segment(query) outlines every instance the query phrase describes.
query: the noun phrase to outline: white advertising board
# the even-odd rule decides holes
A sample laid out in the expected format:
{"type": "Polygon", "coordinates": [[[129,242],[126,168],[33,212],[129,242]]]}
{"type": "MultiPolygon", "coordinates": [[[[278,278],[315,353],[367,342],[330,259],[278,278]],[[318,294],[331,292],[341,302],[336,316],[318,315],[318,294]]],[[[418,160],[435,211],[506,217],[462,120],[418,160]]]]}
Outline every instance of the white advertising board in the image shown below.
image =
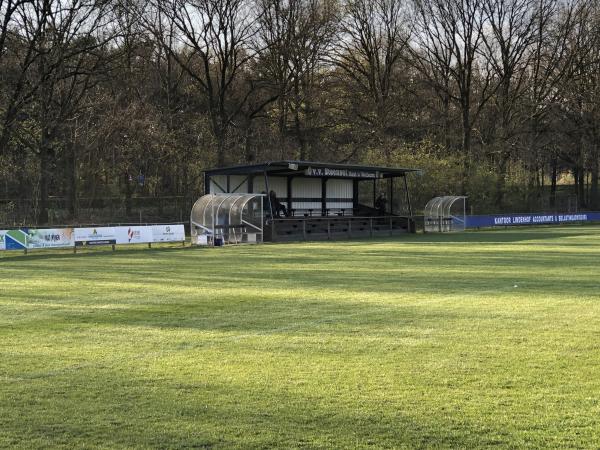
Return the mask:
{"type": "Polygon", "coordinates": [[[60,229],[30,229],[29,231],[28,248],[52,248],[71,247],[74,245],[73,234],[73,228],[62,228],[60,229]]]}
{"type": "Polygon", "coordinates": [[[7,230],[0,230],[0,251],[5,250],[6,250],[5,241],[5,235],[7,230]]]}
{"type": "Polygon", "coordinates": [[[185,232],[183,224],[178,224],[176,225],[156,225],[152,226],[152,234],[153,242],[180,242],[185,241],[185,232]]]}
{"type": "Polygon", "coordinates": [[[75,228],[74,233],[75,246],[111,245],[116,243],[115,230],[113,227],[95,227],[93,228],[75,228]]]}
{"type": "Polygon", "coordinates": [[[152,226],[124,226],[122,227],[115,227],[115,236],[117,244],[135,244],[148,243],[152,242],[152,226]]]}

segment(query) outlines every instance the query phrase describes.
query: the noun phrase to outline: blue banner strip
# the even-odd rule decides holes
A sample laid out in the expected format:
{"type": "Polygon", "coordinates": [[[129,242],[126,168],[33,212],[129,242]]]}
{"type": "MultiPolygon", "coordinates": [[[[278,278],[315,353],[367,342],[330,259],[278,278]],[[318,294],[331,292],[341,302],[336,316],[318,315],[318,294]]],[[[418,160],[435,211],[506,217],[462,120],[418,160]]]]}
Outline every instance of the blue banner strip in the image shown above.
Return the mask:
{"type": "Polygon", "coordinates": [[[466,217],[466,228],[498,227],[499,226],[529,226],[536,225],[559,224],[578,222],[587,222],[600,221],[600,212],[585,212],[581,213],[564,213],[550,214],[546,213],[528,214],[489,215],[471,215],[466,217]]]}

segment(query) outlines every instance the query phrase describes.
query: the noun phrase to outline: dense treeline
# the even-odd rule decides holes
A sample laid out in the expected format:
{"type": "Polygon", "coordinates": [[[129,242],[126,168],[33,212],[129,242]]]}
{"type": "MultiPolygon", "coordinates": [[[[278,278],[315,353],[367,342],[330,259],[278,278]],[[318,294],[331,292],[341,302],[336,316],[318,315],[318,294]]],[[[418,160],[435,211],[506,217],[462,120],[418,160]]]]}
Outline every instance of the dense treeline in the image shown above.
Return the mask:
{"type": "Polygon", "coordinates": [[[104,198],[123,198],[124,216],[131,216],[135,197],[196,196],[202,189],[202,168],[272,159],[296,159],[421,167],[426,174],[411,181],[417,186],[417,205],[434,194],[465,193],[477,211],[547,209],[558,207],[560,184],[570,183],[568,195],[576,195],[579,208],[600,208],[598,186],[600,142],[600,6],[596,0],[135,0],[0,0],[0,171],[2,207],[1,222],[17,207],[23,220],[42,222],[82,220],[82,204],[102,206],[104,198]]]}

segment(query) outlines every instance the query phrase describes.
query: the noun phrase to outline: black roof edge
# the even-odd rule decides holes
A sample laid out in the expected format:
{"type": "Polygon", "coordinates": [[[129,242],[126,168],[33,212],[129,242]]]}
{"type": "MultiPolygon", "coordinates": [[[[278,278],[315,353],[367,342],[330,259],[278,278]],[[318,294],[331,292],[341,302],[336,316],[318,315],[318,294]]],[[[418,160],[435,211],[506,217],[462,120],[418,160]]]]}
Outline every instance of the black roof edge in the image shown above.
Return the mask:
{"type": "Polygon", "coordinates": [[[225,175],[244,174],[268,172],[274,172],[280,170],[286,171],[295,170],[289,165],[297,165],[299,170],[311,167],[371,171],[378,171],[385,175],[402,175],[413,172],[421,172],[421,169],[387,167],[353,164],[331,163],[293,160],[282,160],[280,161],[268,161],[256,164],[231,166],[220,168],[209,169],[204,171],[206,175],[225,175]]]}

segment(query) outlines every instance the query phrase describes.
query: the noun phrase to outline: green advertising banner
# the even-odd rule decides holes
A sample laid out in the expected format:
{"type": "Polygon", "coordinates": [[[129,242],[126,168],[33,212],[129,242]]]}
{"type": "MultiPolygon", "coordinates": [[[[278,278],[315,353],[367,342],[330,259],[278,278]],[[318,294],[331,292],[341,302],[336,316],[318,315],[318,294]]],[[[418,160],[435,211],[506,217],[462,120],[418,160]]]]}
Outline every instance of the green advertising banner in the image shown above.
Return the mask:
{"type": "Polygon", "coordinates": [[[17,230],[9,230],[4,233],[4,249],[9,250],[37,249],[50,248],[57,248],[74,247],[73,228],[49,229],[36,229],[22,228],[17,230]]]}

